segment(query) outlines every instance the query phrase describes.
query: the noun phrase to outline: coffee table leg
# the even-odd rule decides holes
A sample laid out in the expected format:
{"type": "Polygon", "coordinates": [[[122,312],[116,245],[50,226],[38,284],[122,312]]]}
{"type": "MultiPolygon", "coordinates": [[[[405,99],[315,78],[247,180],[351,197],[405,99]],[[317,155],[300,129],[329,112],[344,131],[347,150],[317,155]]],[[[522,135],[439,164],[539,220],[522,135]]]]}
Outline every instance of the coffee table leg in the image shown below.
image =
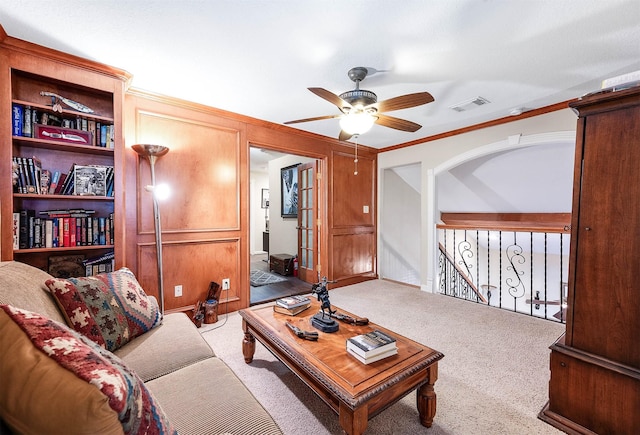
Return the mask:
{"type": "Polygon", "coordinates": [[[419,412],[421,424],[426,427],[431,427],[436,413],[436,394],[434,389],[434,385],[437,379],[438,373],[437,366],[437,362],[427,368],[428,376],[428,381],[417,389],[417,407],[419,412]]]}
{"type": "Polygon", "coordinates": [[[245,361],[248,364],[252,362],[255,351],[255,338],[249,331],[248,326],[244,320],[243,321],[244,337],[242,345],[242,348],[245,361]]]}
{"type": "Polygon", "coordinates": [[[341,402],[339,409],[339,422],[344,431],[349,435],[359,435],[364,433],[368,423],[368,409],[366,405],[360,407],[353,411],[341,402]]]}

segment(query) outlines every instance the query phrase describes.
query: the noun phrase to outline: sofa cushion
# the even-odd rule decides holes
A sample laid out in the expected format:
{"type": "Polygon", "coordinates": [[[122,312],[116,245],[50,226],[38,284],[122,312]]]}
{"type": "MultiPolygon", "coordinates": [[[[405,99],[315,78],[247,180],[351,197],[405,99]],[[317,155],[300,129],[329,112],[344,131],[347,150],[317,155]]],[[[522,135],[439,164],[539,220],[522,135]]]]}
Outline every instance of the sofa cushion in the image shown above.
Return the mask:
{"type": "Polygon", "coordinates": [[[177,370],[194,363],[214,356],[213,351],[190,319],[183,313],[174,313],[165,315],[162,324],[143,335],[132,340],[125,346],[115,351],[116,355],[120,357],[128,366],[132,368],[143,381],[147,381],[177,370]]]}
{"type": "Polygon", "coordinates": [[[64,323],[65,321],[53,298],[45,285],[45,281],[54,277],[37,268],[27,264],[15,261],[0,262],[0,304],[8,304],[39,313],[46,317],[56,321],[64,323]]]}
{"type": "Polygon", "coordinates": [[[176,433],[142,381],[114,355],[64,325],[32,312],[6,305],[0,305],[0,377],[3,381],[3,387],[0,391],[0,415],[14,431],[21,433],[51,433],[55,432],[76,433],[176,433]]]}
{"type": "Polygon", "coordinates": [[[283,434],[277,424],[252,394],[226,364],[218,358],[210,358],[146,383],[147,387],[162,404],[166,414],[180,434],[225,434],[268,435],[283,434]]]}
{"type": "Polygon", "coordinates": [[[61,279],[57,278],[48,279],[45,283],[54,296],[65,316],[68,325],[112,352],[121,347],[132,339],[148,331],[160,323],[161,315],[155,299],[149,298],[139,284],[132,272],[126,267],[114,272],[87,277],[61,279]]]}

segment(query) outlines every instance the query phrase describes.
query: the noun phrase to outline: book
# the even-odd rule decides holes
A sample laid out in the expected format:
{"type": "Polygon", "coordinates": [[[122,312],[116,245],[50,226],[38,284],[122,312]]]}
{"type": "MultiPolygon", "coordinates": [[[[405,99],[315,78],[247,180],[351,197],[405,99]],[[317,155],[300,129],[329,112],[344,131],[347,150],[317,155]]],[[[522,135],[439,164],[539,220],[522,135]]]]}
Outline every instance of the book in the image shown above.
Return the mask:
{"type": "Polygon", "coordinates": [[[12,219],[12,223],[13,245],[13,249],[16,250],[20,248],[20,213],[18,212],[13,212],[12,219]]]}
{"type": "Polygon", "coordinates": [[[396,339],[377,329],[372,331],[349,338],[346,343],[347,350],[350,350],[364,358],[384,353],[390,350],[397,350],[396,343],[396,339]]]}
{"type": "Polygon", "coordinates": [[[12,136],[22,136],[23,132],[23,108],[20,104],[12,103],[12,136]]]}
{"type": "Polygon", "coordinates": [[[274,312],[294,316],[305,310],[309,308],[311,304],[309,302],[309,304],[292,308],[290,309],[277,305],[273,305],[274,312]]]}
{"type": "Polygon", "coordinates": [[[23,174],[21,158],[13,156],[13,170],[17,177],[15,181],[15,186],[14,193],[25,193],[26,186],[25,188],[24,174],[23,174]]]}
{"type": "Polygon", "coordinates": [[[348,347],[347,350],[348,354],[354,357],[364,364],[369,364],[389,357],[397,354],[397,349],[395,348],[386,352],[380,353],[375,355],[364,357],[358,354],[348,347]]]}
{"type": "Polygon", "coordinates": [[[50,193],[51,180],[51,173],[49,170],[43,169],[40,174],[40,193],[44,195],[46,195],[50,193]]]}
{"type": "Polygon", "coordinates": [[[61,181],[60,179],[59,184],[60,190],[56,193],[63,195],[70,195],[73,191],[72,185],[73,187],[74,170],[76,165],[77,164],[73,163],[70,168],[66,175],[62,174],[61,175],[61,181]],[[63,175],[64,175],[64,182],[63,179],[63,175]]]}
{"type": "Polygon", "coordinates": [[[32,118],[32,111],[31,106],[25,106],[24,109],[23,119],[22,134],[25,137],[33,137],[32,118]]]}
{"type": "Polygon", "coordinates": [[[58,171],[54,171],[52,177],[51,175],[51,180],[50,185],[47,193],[54,194],[57,188],[58,183],[60,179],[60,172],[58,171]]]}
{"type": "Polygon", "coordinates": [[[289,309],[310,304],[310,299],[305,296],[289,296],[291,297],[280,298],[275,301],[276,305],[289,309]]]}
{"type": "Polygon", "coordinates": [[[67,173],[61,173],[60,172],[58,181],[55,189],[52,193],[56,195],[58,195],[62,194],[62,189],[65,183],[67,177],[67,173]]]}
{"type": "Polygon", "coordinates": [[[108,272],[115,270],[115,258],[114,251],[109,251],[107,253],[86,259],[82,263],[85,268],[85,276],[90,276],[95,275],[99,273],[108,272]]]}
{"type": "Polygon", "coordinates": [[[20,211],[19,226],[19,249],[25,249],[29,248],[29,222],[30,218],[35,217],[35,211],[33,210],[24,209],[20,211]]]}
{"type": "Polygon", "coordinates": [[[93,165],[86,166],[80,165],[75,165],[74,170],[74,195],[106,196],[107,170],[107,166],[93,165]]]}

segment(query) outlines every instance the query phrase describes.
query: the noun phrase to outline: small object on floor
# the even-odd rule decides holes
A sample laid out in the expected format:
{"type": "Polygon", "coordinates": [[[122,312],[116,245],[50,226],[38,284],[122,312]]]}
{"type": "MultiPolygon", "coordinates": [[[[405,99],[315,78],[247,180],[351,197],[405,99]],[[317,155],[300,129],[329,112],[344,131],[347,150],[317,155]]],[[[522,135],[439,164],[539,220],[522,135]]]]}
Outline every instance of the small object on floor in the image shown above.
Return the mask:
{"type": "Polygon", "coordinates": [[[287,281],[287,278],[282,276],[276,275],[269,272],[258,270],[250,270],[250,285],[255,287],[277,283],[287,281]]]}
{"type": "Polygon", "coordinates": [[[193,323],[199,328],[201,327],[205,316],[202,301],[198,300],[195,306],[192,319],[193,323]]]}
{"type": "Polygon", "coordinates": [[[341,321],[347,323],[359,326],[367,325],[369,322],[368,318],[354,317],[341,313],[335,312],[330,314],[331,317],[341,321]]]}
{"type": "Polygon", "coordinates": [[[319,337],[317,332],[306,331],[302,330],[289,322],[286,322],[287,327],[292,331],[293,331],[296,336],[303,339],[313,341],[317,341],[319,337]]]}
{"type": "Polygon", "coordinates": [[[204,309],[205,313],[204,318],[204,324],[210,324],[218,322],[217,316],[217,312],[218,302],[214,300],[208,300],[205,302],[204,309]]]}
{"type": "Polygon", "coordinates": [[[220,294],[222,290],[221,285],[216,282],[211,281],[208,290],[207,300],[211,300],[218,301],[219,299],[220,294]]]}

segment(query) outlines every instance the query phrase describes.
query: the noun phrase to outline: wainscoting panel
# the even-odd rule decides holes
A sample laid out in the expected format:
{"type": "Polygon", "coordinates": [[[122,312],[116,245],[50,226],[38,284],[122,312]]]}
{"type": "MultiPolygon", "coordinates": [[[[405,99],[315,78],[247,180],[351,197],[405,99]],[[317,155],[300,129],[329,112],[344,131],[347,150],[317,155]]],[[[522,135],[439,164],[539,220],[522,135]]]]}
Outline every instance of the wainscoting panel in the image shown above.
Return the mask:
{"type": "Polygon", "coordinates": [[[375,261],[371,247],[375,242],[375,232],[365,232],[367,233],[349,234],[340,234],[332,236],[333,253],[330,259],[333,272],[333,279],[341,280],[353,277],[357,275],[362,275],[373,274],[375,271],[374,267],[375,261]]]}
{"type": "MultiPolygon", "coordinates": [[[[224,278],[230,278],[230,288],[228,292],[223,291],[220,297],[221,303],[238,301],[240,297],[240,239],[229,239],[171,242],[163,242],[163,275],[165,294],[165,310],[169,311],[191,306],[198,300],[205,300],[210,282],[214,281],[221,285],[224,278]],[[175,297],[174,287],[182,284],[182,297],[175,297]]],[[[157,297],[157,279],[156,254],[155,243],[137,244],[138,268],[137,277],[144,290],[157,297]]]]}
{"type": "Polygon", "coordinates": [[[332,213],[332,228],[363,226],[373,226],[375,222],[375,157],[358,156],[357,170],[358,174],[354,175],[355,169],[354,154],[333,153],[332,188],[331,197],[333,205],[331,209],[332,213]]]}
{"type": "MultiPolygon", "coordinates": [[[[169,154],[157,159],[155,167],[156,184],[166,183],[172,193],[168,199],[160,203],[162,232],[197,232],[227,230],[238,230],[240,226],[240,173],[239,169],[240,155],[240,134],[238,130],[209,123],[194,121],[147,111],[136,111],[136,128],[138,139],[151,137],[143,143],[156,143],[170,147],[169,154]]],[[[152,234],[154,230],[153,225],[153,210],[151,194],[138,188],[138,234],[152,234]]],[[[150,184],[150,168],[148,163],[142,162],[138,166],[137,178],[139,187],[150,184]]]]}

